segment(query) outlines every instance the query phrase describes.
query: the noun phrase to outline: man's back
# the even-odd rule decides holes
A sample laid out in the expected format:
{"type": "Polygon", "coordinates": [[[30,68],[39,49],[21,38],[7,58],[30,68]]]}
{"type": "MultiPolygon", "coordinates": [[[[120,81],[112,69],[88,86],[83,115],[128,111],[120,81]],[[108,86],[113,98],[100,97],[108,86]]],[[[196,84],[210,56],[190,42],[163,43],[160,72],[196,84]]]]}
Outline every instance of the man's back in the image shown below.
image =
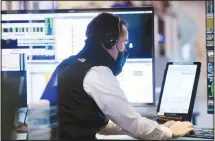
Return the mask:
{"type": "Polygon", "coordinates": [[[57,87],[58,75],[62,73],[65,69],[71,65],[72,65],[72,61],[73,63],[76,58],[77,60],[77,57],[75,56],[70,56],[70,57],[64,60],[58,65],[56,69],[53,73],[47,85],[46,86],[44,91],[40,99],[46,99],[50,101],[51,105],[56,105],[58,104],[57,100],[58,102],[57,91],[57,87]]]}
{"type": "Polygon", "coordinates": [[[101,128],[105,127],[108,122],[108,120],[100,110],[95,102],[85,91],[83,87],[83,81],[86,74],[92,66],[86,62],[81,60],[81,58],[78,58],[61,73],[58,78],[58,94],[59,102],[58,107],[59,111],[59,123],[60,139],[94,139],[97,132],[101,130],[101,128]]]}
{"type": "Polygon", "coordinates": [[[41,99],[45,99],[49,100],[52,105],[58,105],[58,113],[59,133],[60,139],[94,139],[96,133],[108,123],[108,119],[102,113],[92,98],[87,94],[83,88],[83,80],[86,74],[90,68],[94,66],[89,64],[91,63],[86,63],[82,58],[78,58],[78,56],[71,56],[63,61],[59,65],[54,72],[52,76],[45,89],[41,99]]]}

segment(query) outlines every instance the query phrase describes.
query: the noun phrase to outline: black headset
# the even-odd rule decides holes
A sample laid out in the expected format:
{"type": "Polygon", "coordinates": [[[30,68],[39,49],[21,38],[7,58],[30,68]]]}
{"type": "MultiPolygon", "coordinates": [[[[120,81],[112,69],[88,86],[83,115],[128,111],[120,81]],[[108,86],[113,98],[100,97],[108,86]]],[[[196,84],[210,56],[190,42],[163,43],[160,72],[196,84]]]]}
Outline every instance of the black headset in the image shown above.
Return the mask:
{"type": "MultiPolygon", "coordinates": [[[[113,17],[114,23],[116,22],[116,26],[115,24],[111,25],[110,24],[111,29],[112,30],[104,33],[100,32],[102,33],[97,32],[99,31],[95,32],[95,29],[91,29],[91,31],[86,31],[89,33],[86,33],[88,37],[89,39],[89,37],[100,38],[100,39],[103,43],[105,47],[105,48],[110,49],[112,49],[117,43],[118,39],[120,35],[120,25],[121,27],[120,23],[121,23],[120,17],[114,15],[109,13],[102,13],[98,15],[98,17],[103,15],[104,14],[109,14],[113,17]],[[114,27],[111,27],[112,26],[114,27]],[[99,35],[96,35],[97,34],[99,35]]],[[[101,19],[95,19],[97,20],[93,19],[95,20],[94,23],[94,28],[96,28],[96,26],[95,25],[99,23],[101,19]]]]}
{"type": "Polygon", "coordinates": [[[116,24],[117,28],[116,27],[117,31],[112,31],[109,33],[108,33],[104,36],[103,43],[105,47],[105,48],[110,49],[112,49],[117,43],[118,39],[120,35],[120,25],[121,27],[120,22],[120,17],[116,16],[115,16],[117,19],[117,26],[116,24]]]}

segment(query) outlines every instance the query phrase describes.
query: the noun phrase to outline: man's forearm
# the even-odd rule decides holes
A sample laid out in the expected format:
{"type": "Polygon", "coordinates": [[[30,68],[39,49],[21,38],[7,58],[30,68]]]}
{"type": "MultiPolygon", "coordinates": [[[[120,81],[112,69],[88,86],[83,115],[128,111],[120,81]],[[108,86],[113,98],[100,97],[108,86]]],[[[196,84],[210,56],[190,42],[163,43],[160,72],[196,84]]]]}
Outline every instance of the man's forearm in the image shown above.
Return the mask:
{"type": "MultiPolygon", "coordinates": [[[[109,122],[107,126],[97,134],[104,135],[130,135],[127,133],[114,123],[113,122],[109,122]]],[[[167,128],[175,122],[173,121],[171,121],[164,124],[161,124],[161,126],[167,127],[167,128]]],[[[133,138],[140,139],[144,139],[142,138],[135,137],[133,138]]]]}
{"type": "Polygon", "coordinates": [[[109,122],[107,126],[102,130],[99,132],[99,134],[104,135],[126,135],[128,134],[124,131],[118,126],[112,122],[109,122]]]}

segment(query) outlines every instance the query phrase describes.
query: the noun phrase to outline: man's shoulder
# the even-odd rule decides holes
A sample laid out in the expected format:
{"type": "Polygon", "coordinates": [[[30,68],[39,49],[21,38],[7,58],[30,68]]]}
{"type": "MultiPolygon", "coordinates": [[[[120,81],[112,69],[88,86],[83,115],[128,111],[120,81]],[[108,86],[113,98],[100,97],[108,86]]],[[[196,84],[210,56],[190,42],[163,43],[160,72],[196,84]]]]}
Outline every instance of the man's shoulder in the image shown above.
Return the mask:
{"type": "Polygon", "coordinates": [[[64,71],[68,68],[74,65],[77,61],[77,57],[75,56],[71,56],[65,59],[56,67],[55,72],[59,74],[64,71]]]}
{"type": "Polygon", "coordinates": [[[110,69],[111,68],[109,68],[105,66],[95,66],[91,68],[87,73],[85,77],[85,82],[90,83],[99,83],[97,82],[105,83],[109,83],[117,81],[116,77],[115,77],[110,69]]]}
{"type": "Polygon", "coordinates": [[[108,76],[106,75],[113,76],[113,74],[110,68],[109,68],[105,66],[94,66],[87,72],[95,75],[103,75],[108,76]]]}
{"type": "Polygon", "coordinates": [[[77,60],[77,57],[75,56],[71,56],[67,58],[62,61],[58,66],[58,68],[64,66],[69,66],[70,65],[77,60]]]}

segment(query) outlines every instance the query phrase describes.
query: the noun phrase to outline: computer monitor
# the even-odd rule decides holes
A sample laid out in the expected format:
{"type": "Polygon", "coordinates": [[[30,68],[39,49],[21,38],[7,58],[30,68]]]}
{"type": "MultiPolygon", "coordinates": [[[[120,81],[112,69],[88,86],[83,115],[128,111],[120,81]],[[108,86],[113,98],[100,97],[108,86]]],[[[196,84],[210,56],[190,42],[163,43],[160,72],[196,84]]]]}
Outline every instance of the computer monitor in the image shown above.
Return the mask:
{"type": "Polygon", "coordinates": [[[207,50],[207,88],[208,86],[207,93],[207,97],[208,101],[207,104],[208,114],[214,114],[214,89],[215,85],[214,84],[214,50],[207,50]]]}
{"type": "MultiPolygon", "coordinates": [[[[28,95],[27,99],[27,103],[36,101],[40,99],[41,98],[44,91],[54,71],[59,64],[60,64],[61,60],[50,60],[48,61],[28,61],[26,65],[27,73],[27,82],[28,80],[27,87],[27,91],[28,95]]],[[[56,83],[55,83],[56,85],[58,84],[56,83]]],[[[52,102],[51,100],[50,102],[52,102]]]]}
{"type": "MultiPolygon", "coordinates": [[[[42,81],[38,79],[45,80],[41,77],[34,77],[35,73],[28,73],[29,69],[33,66],[35,66],[34,62],[41,63],[45,63],[46,68],[52,72],[51,68],[54,69],[57,65],[49,68],[49,63],[58,60],[62,60],[70,56],[78,53],[84,46],[86,37],[85,36],[86,27],[91,20],[101,12],[109,12],[117,15],[128,22],[129,40],[127,45],[127,49],[130,55],[123,71],[123,75],[119,76],[118,78],[123,84],[122,88],[124,89],[129,101],[135,106],[154,105],[154,95],[155,91],[154,78],[154,61],[153,57],[154,51],[154,12],[152,7],[139,7],[137,8],[122,8],[100,9],[86,9],[64,10],[54,10],[24,11],[19,11],[9,14],[2,11],[2,39],[13,39],[17,40],[17,46],[16,52],[18,50],[27,54],[27,59],[30,63],[31,67],[27,67],[28,80],[29,79],[38,83],[42,81]],[[131,89],[124,88],[129,85],[131,89]],[[138,81],[139,83],[131,82],[133,81],[138,81]],[[133,87],[135,83],[136,87],[133,87]],[[137,98],[139,94],[139,99],[137,98]]],[[[35,85],[28,81],[28,100],[33,100],[38,99],[45,87],[46,83],[36,84],[42,87],[33,88],[35,85]],[[35,97],[32,93],[35,93],[35,97]]]]}
{"type": "Polygon", "coordinates": [[[170,115],[176,115],[183,119],[183,120],[187,120],[190,121],[193,114],[193,110],[198,84],[201,67],[201,63],[200,62],[182,63],[178,63],[168,62],[165,69],[161,92],[157,108],[157,115],[161,116],[170,115]]]}
{"type": "Polygon", "coordinates": [[[129,102],[132,103],[133,106],[138,107],[149,105],[152,105],[154,100],[153,93],[153,68],[152,59],[148,58],[150,59],[129,59],[127,60],[125,65],[121,74],[117,77],[120,82],[121,87],[124,91],[129,102]]]}
{"type": "MultiPolygon", "coordinates": [[[[26,107],[27,105],[27,92],[26,77],[26,73],[25,71],[9,70],[8,71],[4,70],[5,71],[1,71],[1,79],[9,84],[11,88],[15,89],[18,92],[13,94],[19,94],[19,104],[20,108],[22,107],[26,107]]],[[[17,97],[16,95],[15,97],[17,97]]]]}
{"type": "Polygon", "coordinates": [[[2,50],[1,63],[2,61],[1,74],[1,79],[9,84],[11,88],[14,88],[17,92],[17,94],[19,94],[20,99],[19,103],[20,107],[26,107],[27,105],[27,83],[26,79],[25,62],[26,58],[25,54],[19,53],[12,53],[6,49],[5,51],[4,48],[16,48],[17,44],[16,41],[12,40],[4,41],[6,40],[1,40],[2,50]]]}

